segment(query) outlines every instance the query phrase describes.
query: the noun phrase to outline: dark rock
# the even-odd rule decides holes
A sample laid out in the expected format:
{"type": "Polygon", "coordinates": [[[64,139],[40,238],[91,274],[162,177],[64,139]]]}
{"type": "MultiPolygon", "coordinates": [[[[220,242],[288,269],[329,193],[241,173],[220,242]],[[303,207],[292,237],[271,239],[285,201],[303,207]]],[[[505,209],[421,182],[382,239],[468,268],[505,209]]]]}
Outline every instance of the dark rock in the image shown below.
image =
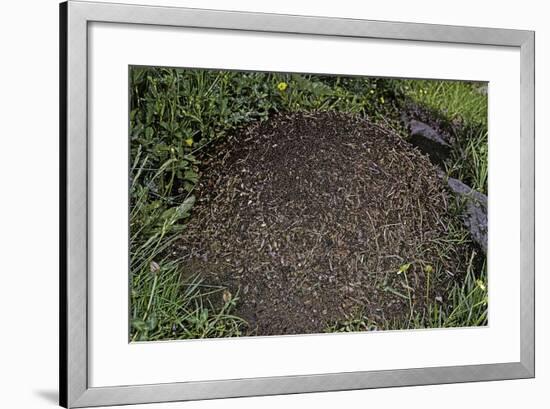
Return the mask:
{"type": "Polygon", "coordinates": [[[485,83],[476,88],[476,90],[479,94],[486,95],[488,94],[488,85],[489,84],[485,83]]]}
{"type": "Polygon", "coordinates": [[[460,199],[466,200],[465,209],[462,218],[464,224],[469,230],[474,241],[478,243],[485,253],[487,252],[487,232],[488,228],[487,207],[487,196],[469,187],[457,179],[452,178],[448,178],[447,183],[451,191],[460,199]]]}
{"type": "MultiPolygon", "coordinates": [[[[455,195],[457,199],[464,203],[464,209],[461,220],[470,232],[472,238],[481,248],[485,253],[487,249],[487,196],[471,188],[457,179],[447,177],[444,171],[444,163],[451,153],[453,137],[453,124],[449,130],[449,124],[446,124],[424,108],[412,103],[401,115],[402,124],[410,131],[410,142],[422,152],[428,155],[432,163],[442,168],[438,172],[439,176],[446,181],[449,188],[455,195]]],[[[479,92],[483,92],[482,87],[479,92]]]]}
{"type": "Polygon", "coordinates": [[[433,162],[439,165],[443,165],[443,164],[450,154],[451,146],[449,142],[439,133],[430,126],[420,121],[412,119],[408,124],[411,136],[410,141],[413,145],[417,146],[422,152],[428,154],[433,162]]]}

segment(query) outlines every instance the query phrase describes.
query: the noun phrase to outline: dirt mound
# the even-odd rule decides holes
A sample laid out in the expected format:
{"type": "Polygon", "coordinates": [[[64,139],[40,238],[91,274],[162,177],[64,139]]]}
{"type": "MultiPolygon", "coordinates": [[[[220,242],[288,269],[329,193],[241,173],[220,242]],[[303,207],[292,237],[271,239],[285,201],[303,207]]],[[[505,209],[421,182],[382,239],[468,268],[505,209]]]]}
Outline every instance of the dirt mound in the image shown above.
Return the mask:
{"type": "Polygon", "coordinates": [[[397,135],[363,119],[335,113],[277,115],[263,124],[255,124],[216,148],[203,158],[201,181],[197,190],[198,201],[179,245],[184,268],[188,273],[200,273],[207,283],[227,286],[233,294],[239,294],[237,314],[249,322],[252,335],[321,333],[331,324],[361,312],[374,322],[407,320],[411,315],[422,314],[426,297],[445,301],[445,289],[453,278],[462,275],[466,263],[463,248],[448,248],[448,227],[447,194],[435,168],[427,158],[397,135]]]}

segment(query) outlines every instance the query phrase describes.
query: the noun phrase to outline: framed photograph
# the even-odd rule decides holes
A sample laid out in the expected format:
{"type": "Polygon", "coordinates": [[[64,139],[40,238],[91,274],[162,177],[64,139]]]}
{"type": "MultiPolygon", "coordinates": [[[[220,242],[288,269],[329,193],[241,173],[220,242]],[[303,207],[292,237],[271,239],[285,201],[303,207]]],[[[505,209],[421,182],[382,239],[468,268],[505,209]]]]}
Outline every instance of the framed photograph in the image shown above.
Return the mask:
{"type": "Polygon", "coordinates": [[[534,377],[534,32],[513,30],[69,1],[60,5],[61,106],[60,403],[67,408],[511,379],[534,377]]]}

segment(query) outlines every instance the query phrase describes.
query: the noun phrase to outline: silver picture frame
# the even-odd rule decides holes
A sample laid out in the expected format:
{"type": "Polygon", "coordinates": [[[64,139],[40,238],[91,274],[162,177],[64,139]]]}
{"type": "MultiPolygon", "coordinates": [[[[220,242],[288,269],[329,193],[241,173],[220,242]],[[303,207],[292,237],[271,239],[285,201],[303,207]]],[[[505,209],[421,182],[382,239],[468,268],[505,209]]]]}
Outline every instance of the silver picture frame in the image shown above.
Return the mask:
{"type": "Polygon", "coordinates": [[[182,8],[69,1],[60,5],[60,242],[60,404],[66,408],[268,395],[347,390],[371,388],[530,378],[535,374],[534,311],[534,214],[534,136],[535,34],[531,31],[317,17],[206,10],[182,8]],[[405,40],[514,47],[520,50],[521,163],[520,312],[520,343],[521,353],[519,361],[490,364],[339,373],[325,373],[314,375],[237,379],[213,381],[118,386],[112,387],[89,387],[88,376],[88,186],[87,144],[88,114],[87,109],[88,25],[92,22],[98,22],[236,30],[395,40],[405,40]]]}

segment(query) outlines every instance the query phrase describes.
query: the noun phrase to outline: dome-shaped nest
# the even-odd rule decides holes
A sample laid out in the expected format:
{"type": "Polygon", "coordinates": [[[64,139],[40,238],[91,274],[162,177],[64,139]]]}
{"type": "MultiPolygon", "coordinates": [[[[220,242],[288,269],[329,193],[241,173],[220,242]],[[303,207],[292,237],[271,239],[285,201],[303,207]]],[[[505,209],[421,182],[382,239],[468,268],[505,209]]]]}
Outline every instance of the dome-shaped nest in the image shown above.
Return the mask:
{"type": "Polygon", "coordinates": [[[296,334],[324,332],[330,325],[360,314],[373,322],[406,322],[425,313],[426,299],[446,303],[446,290],[455,278],[463,276],[467,263],[464,245],[453,244],[449,239],[449,225],[453,219],[448,212],[448,196],[437,170],[426,157],[395,133],[358,117],[333,113],[300,113],[289,115],[278,115],[263,123],[254,124],[204,155],[201,167],[201,180],[196,191],[198,200],[178,246],[185,272],[200,274],[207,284],[224,286],[239,297],[235,314],[247,320],[253,335],[296,334]]]}

